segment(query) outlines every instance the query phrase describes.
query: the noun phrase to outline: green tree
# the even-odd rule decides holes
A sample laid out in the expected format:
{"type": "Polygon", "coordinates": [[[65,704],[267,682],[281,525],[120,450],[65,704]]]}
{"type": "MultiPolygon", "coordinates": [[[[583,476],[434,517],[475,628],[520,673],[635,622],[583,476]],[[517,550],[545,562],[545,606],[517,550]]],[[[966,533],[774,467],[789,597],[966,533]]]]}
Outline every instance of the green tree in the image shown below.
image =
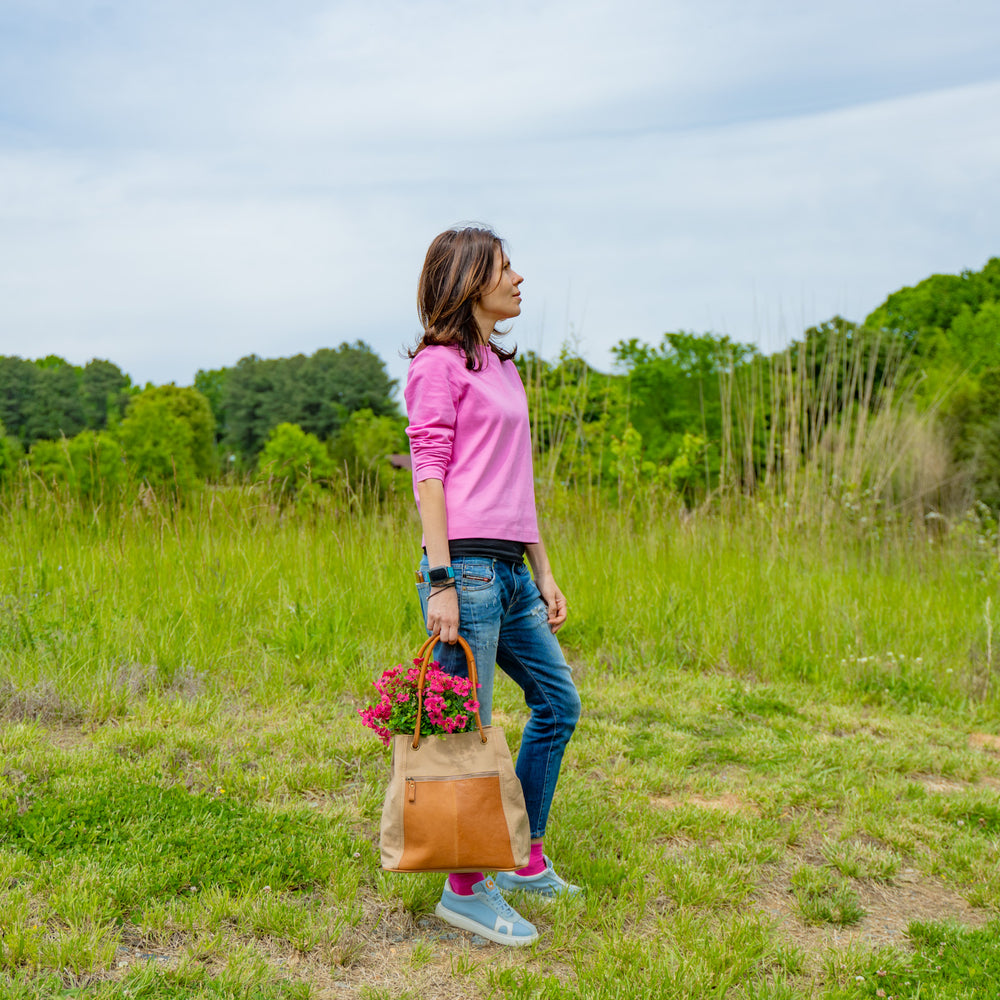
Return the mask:
{"type": "Polygon", "coordinates": [[[259,477],[269,482],[276,492],[294,494],[301,492],[307,486],[329,477],[334,466],[325,445],[314,435],[306,432],[295,424],[282,423],[272,430],[258,460],[259,477]]]}
{"type": "MultiPolygon", "coordinates": [[[[912,287],[905,287],[894,292],[865,319],[864,326],[871,329],[887,330],[911,341],[920,356],[932,356],[946,349],[955,325],[963,316],[959,338],[975,337],[978,332],[971,322],[984,305],[1000,300],[1000,258],[991,258],[980,272],[967,270],[958,275],[934,274],[912,287]]],[[[989,320],[985,320],[982,334],[989,337],[994,328],[989,320]]],[[[962,357],[956,345],[952,345],[955,353],[962,357]]],[[[978,354],[981,348],[977,345],[972,353],[978,354]]]]}
{"type": "Polygon", "coordinates": [[[963,369],[977,375],[987,369],[1000,367],[1000,301],[986,301],[975,310],[967,305],[963,306],[953,320],[941,347],[942,359],[951,369],[963,369]]]}
{"type": "Polygon", "coordinates": [[[0,356],[0,420],[7,429],[7,433],[18,439],[22,446],[26,443],[25,432],[26,417],[34,396],[34,385],[38,375],[38,369],[30,362],[16,356],[0,356]]]}
{"type": "Polygon", "coordinates": [[[876,329],[885,329],[914,341],[936,330],[947,329],[963,307],[977,303],[977,290],[967,276],[945,275],[931,275],[914,287],[905,287],[892,294],[866,318],[864,326],[876,329]]]}
{"type": "Polygon", "coordinates": [[[16,357],[0,357],[0,418],[26,448],[39,439],[52,440],[74,436],[84,428],[102,429],[120,418],[127,404],[131,387],[131,381],[111,362],[93,359],[83,368],[71,365],[60,357],[51,355],[34,362],[16,357]]]}
{"type": "Polygon", "coordinates": [[[215,423],[208,401],[202,394],[192,387],[178,387],[171,383],[166,385],[149,387],[133,399],[128,411],[129,416],[147,406],[162,403],[170,413],[185,423],[190,429],[190,450],[195,472],[199,477],[206,478],[216,472],[214,443],[215,423]]]}
{"type": "Polygon", "coordinates": [[[754,356],[756,349],[751,345],[738,344],[725,336],[679,332],[665,334],[657,347],[639,344],[635,339],[615,345],[612,352],[617,362],[628,374],[631,421],[646,441],[649,457],[657,461],[672,458],[680,448],[685,433],[693,433],[717,441],[721,432],[720,374],[754,356]]]}
{"type": "Polygon", "coordinates": [[[942,421],[957,462],[967,471],[977,498],[994,508],[1000,507],[1000,366],[986,370],[978,378],[967,373],[959,378],[942,411],[942,421]]]}
{"type": "Polygon", "coordinates": [[[73,435],[84,427],[84,416],[79,391],[80,371],[61,358],[51,356],[34,363],[15,357],[0,357],[0,418],[10,433],[17,437],[24,448],[40,438],[52,439],[73,435]]]}
{"type": "Polygon", "coordinates": [[[241,359],[234,368],[229,370],[222,389],[221,405],[226,415],[226,429],[225,444],[244,459],[255,459],[263,446],[271,430],[279,421],[272,421],[270,404],[275,390],[275,375],[279,362],[251,355],[241,359]]]}
{"type": "Polygon", "coordinates": [[[324,441],[330,440],[355,410],[368,409],[378,416],[396,416],[397,409],[392,397],[395,382],[388,377],[383,361],[362,341],[342,344],[336,349],[323,349],[310,356],[300,355],[283,359],[261,359],[252,355],[241,360],[226,376],[221,394],[221,405],[227,421],[225,443],[246,460],[253,460],[262,448],[271,429],[281,423],[293,423],[324,441]]]}
{"type": "Polygon", "coordinates": [[[214,420],[207,400],[197,390],[169,385],[149,387],[133,398],[117,432],[117,436],[137,477],[157,486],[171,486],[178,492],[187,492],[200,480],[214,473],[214,420]]]}
{"type": "Polygon", "coordinates": [[[208,401],[215,421],[216,431],[216,440],[221,441],[226,437],[227,425],[225,403],[226,384],[231,368],[220,368],[211,370],[198,369],[194,379],[194,388],[200,392],[208,401]]]}
{"type": "Polygon", "coordinates": [[[85,416],[80,394],[81,370],[59,357],[51,355],[36,362],[37,375],[32,384],[31,391],[24,417],[23,439],[26,446],[39,439],[55,439],[74,436],[85,427],[85,416]]]}
{"type": "Polygon", "coordinates": [[[703,490],[712,488],[719,471],[719,445],[724,429],[722,378],[739,367],[748,365],[758,354],[754,346],[735,342],[725,335],[699,334],[679,331],[664,334],[660,344],[654,347],[632,340],[619,342],[612,351],[617,363],[627,374],[629,419],[644,444],[645,460],[669,466],[683,455],[685,491],[691,493],[697,477],[703,490]],[[696,475],[690,463],[696,452],[702,464],[696,475]],[[691,442],[696,440],[702,444],[693,450],[691,442]]]}
{"type": "Polygon", "coordinates": [[[365,408],[352,413],[330,443],[330,454],[336,470],[344,475],[353,488],[371,487],[381,495],[395,479],[395,473],[388,461],[388,456],[408,450],[408,443],[405,435],[404,422],[401,418],[374,414],[370,409],[365,408]]]}
{"type": "Polygon", "coordinates": [[[131,380],[118,366],[109,361],[93,358],[83,369],[80,378],[79,391],[83,415],[86,427],[92,430],[101,430],[117,424],[124,414],[130,398],[131,380]]]}
{"type": "Polygon", "coordinates": [[[313,396],[311,404],[320,407],[320,423],[315,432],[321,437],[328,436],[343,423],[346,415],[366,408],[377,416],[397,416],[397,407],[392,397],[396,382],[388,376],[383,360],[363,341],[358,340],[351,344],[343,343],[336,349],[320,349],[311,358],[313,396]],[[328,399],[332,401],[332,408],[326,404],[328,399]]]}

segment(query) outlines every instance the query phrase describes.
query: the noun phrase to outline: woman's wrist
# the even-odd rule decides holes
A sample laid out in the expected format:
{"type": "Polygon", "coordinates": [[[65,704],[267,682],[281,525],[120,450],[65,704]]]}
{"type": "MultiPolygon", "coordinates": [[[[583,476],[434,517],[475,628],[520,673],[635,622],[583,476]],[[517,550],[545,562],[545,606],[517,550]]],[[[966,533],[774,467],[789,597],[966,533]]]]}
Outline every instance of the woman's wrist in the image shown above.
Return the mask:
{"type": "Polygon", "coordinates": [[[547,580],[550,581],[554,580],[553,574],[546,550],[542,542],[538,541],[534,543],[527,543],[525,547],[527,557],[530,564],[533,576],[536,582],[547,580]]]}
{"type": "Polygon", "coordinates": [[[432,566],[427,570],[426,577],[433,587],[448,586],[454,586],[455,575],[452,567],[449,563],[436,566],[432,566]]]}

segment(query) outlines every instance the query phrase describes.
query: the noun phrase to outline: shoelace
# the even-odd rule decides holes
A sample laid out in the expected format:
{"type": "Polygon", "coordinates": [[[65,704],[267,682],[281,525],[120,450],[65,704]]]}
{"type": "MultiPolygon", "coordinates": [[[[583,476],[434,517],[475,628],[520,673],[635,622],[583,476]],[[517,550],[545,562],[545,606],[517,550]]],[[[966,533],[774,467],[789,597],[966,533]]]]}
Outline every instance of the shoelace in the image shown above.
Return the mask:
{"type": "Polygon", "coordinates": [[[510,905],[491,881],[487,891],[487,896],[490,901],[500,916],[507,917],[517,917],[519,916],[512,906],[510,905]]]}

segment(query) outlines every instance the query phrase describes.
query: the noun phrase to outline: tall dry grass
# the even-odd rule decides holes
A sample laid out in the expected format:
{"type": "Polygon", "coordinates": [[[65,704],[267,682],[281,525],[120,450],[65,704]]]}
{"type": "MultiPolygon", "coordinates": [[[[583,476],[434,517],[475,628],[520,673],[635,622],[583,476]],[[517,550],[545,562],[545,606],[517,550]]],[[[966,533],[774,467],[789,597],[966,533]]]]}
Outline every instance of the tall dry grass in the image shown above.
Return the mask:
{"type": "Polygon", "coordinates": [[[968,478],[954,461],[937,417],[941,399],[918,403],[916,395],[920,380],[910,349],[902,341],[859,330],[852,337],[833,329],[826,338],[815,337],[795,344],[782,353],[737,367],[724,363],[720,368],[720,387],[723,404],[720,488],[775,499],[798,520],[825,524],[844,513],[865,517],[888,516],[918,522],[941,514],[952,515],[967,509],[973,500],[968,478]]]}

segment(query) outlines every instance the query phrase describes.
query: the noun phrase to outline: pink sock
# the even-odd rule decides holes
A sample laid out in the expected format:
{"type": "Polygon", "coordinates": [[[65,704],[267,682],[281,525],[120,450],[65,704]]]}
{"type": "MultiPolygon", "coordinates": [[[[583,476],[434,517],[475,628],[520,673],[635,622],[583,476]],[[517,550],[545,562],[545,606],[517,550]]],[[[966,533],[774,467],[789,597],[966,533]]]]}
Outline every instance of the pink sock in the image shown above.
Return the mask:
{"type": "Polygon", "coordinates": [[[452,891],[459,895],[467,896],[473,894],[473,886],[484,878],[483,873],[451,873],[448,878],[449,884],[452,891]]]}
{"type": "Polygon", "coordinates": [[[517,871],[517,874],[521,876],[529,876],[541,874],[545,870],[546,866],[543,850],[543,841],[531,842],[529,862],[527,866],[517,871]]]}

